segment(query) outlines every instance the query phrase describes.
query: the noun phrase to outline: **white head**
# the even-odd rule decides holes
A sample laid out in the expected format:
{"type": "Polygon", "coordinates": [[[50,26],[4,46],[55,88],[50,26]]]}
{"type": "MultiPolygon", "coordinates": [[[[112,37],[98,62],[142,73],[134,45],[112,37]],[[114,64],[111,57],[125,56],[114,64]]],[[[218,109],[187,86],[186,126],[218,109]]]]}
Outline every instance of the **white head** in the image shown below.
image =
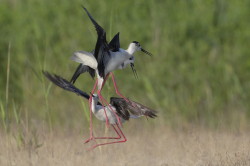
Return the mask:
{"type": "Polygon", "coordinates": [[[137,51],[141,51],[149,55],[150,56],[151,56],[153,55],[141,47],[140,43],[136,41],[132,41],[134,42],[130,43],[128,50],[129,50],[130,54],[132,54],[137,51]]]}
{"type": "Polygon", "coordinates": [[[130,43],[129,48],[131,48],[131,49],[136,51],[140,51],[141,49],[140,43],[136,41],[132,41],[134,42],[130,43]]]}
{"type": "Polygon", "coordinates": [[[92,100],[97,103],[99,100],[99,98],[97,94],[92,94],[92,100]]]}

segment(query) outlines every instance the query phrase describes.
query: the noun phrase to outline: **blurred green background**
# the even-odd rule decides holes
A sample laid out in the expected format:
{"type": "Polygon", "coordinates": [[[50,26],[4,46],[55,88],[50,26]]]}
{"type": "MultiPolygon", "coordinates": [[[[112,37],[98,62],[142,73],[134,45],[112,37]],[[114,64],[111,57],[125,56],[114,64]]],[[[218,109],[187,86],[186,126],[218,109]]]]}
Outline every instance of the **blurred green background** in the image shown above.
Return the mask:
{"type": "MultiPolygon", "coordinates": [[[[69,59],[73,52],[79,50],[89,51],[94,48],[97,36],[94,28],[86,14],[82,9],[81,5],[85,6],[100,25],[106,29],[108,41],[119,31],[120,33],[121,46],[126,49],[131,41],[135,40],[140,42],[142,46],[154,55],[152,58],[136,52],[136,68],[140,79],[136,79],[130,69],[115,71],[116,78],[121,91],[124,95],[159,111],[159,119],[149,124],[154,124],[160,122],[165,125],[178,126],[189,124],[215,128],[223,126],[230,128],[240,128],[249,126],[250,112],[250,52],[249,48],[250,40],[250,9],[249,11],[250,1],[242,0],[209,0],[205,1],[197,0],[178,0],[174,1],[168,0],[138,0],[114,1],[110,0],[102,1],[88,1],[76,0],[72,1],[52,0],[0,0],[0,90],[1,126],[7,128],[12,124],[19,124],[23,122],[48,125],[52,127],[57,126],[71,127],[77,125],[87,123],[88,107],[86,102],[82,102],[82,99],[53,85],[43,77],[41,71],[45,70],[60,75],[69,80],[78,64],[69,59]],[[10,60],[8,66],[8,56],[10,60]]],[[[91,91],[94,82],[87,74],[81,76],[76,83],[76,86],[87,92],[91,91]]],[[[109,81],[104,92],[106,97],[114,95],[113,82],[109,81]]]]}

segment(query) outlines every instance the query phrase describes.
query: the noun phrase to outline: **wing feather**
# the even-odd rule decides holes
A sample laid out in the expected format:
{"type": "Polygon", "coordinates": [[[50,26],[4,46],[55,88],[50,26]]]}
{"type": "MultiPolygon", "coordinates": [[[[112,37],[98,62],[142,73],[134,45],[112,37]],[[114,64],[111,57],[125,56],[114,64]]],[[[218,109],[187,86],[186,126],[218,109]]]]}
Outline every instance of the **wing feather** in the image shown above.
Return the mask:
{"type": "MultiPolygon", "coordinates": [[[[44,76],[49,80],[59,87],[63,89],[74,93],[80,96],[81,96],[86,99],[88,99],[91,97],[85,92],[84,92],[77,88],[75,86],[65,79],[59,76],[54,74],[50,74],[49,72],[45,71],[43,71],[44,76]]],[[[98,102],[98,105],[100,105],[102,104],[98,102]]]]}
{"type": "Polygon", "coordinates": [[[99,74],[102,77],[104,77],[105,73],[105,66],[104,61],[105,63],[105,58],[110,57],[109,48],[109,47],[106,40],[106,33],[104,29],[96,22],[85,7],[82,8],[86,11],[86,12],[88,16],[94,25],[97,32],[98,36],[97,42],[95,47],[95,51],[94,55],[97,61],[98,67],[97,66],[99,74]]]}
{"type": "Polygon", "coordinates": [[[73,60],[74,61],[82,64],[88,66],[93,69],[97,69],[97,67],[98,65],[96,60],[92,53],[84,51],[76,51],[78,52],[74,52],[72,58],[71,56],[71,60],[73,60]]]}
{"type": "Polygon", "coordinates": [[[77,79],[80,75],[81,74],[87,72],[89,72],[90,76],[94,79],[95,75],[95,70],[91,68],[88,66],[81,64],[80,63],[73,75],[70,81],[70,82],[74,84],[77,79]]]}
{"type": "Polygon", "coordinates": [[[118,32],[109,43],[108,47],[109,45],[109,50],[113,52],[115,52],[119,51],[120,47],[119,32],[118,32]]]}
{"type": "Polygon", "coordinates": [[[116,97],[111,97],[110,99],[110,103],[115,106],[117,111],[126,116],[126,119],[124,120],[128,120],[130,116],[131,117],[136,118],[134,117],[146,116],[152,118],[153,118],[157,117],[156,113],[158,112],[156,111],[151,109],[139,103],[129,100],[129,102],[128,103],[125,99],[116,97]],[[127,113],[129,112],[130,114],[127,113]]]}

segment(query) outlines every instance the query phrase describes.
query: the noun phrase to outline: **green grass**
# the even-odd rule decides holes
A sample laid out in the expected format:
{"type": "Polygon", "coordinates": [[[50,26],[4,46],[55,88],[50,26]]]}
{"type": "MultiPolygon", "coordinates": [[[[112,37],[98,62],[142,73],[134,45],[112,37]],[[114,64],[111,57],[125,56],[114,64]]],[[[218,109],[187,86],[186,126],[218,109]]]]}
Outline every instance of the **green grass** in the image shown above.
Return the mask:
{"type": "MultiPolygon", "coordinates": [[[[250,41],[249,2],[228,0],[190,1],[142,1],[144,0],[118,2],[109,0],[105,1],[73,1],[25,0],[21,1],[7,0],[1,0],[0,13],[0,92],[2,117],[1,121],[5,121],[5,104],[12,100],[21,108],[13,111],[13,106],[9,107],[10,124],[15,117],[16,113],[29,122],[44,123],[50,126],[74,126],[78,121],[78,124],[86,124],[87,120],[85,116],[88,112],[84,112],[77,96],[66,92],[50,84],[43,76],[41,72],[43,69],[69,79],[78,64],[68,60],[72,53],[77,50],[84,50],[89,51],[94,48],[96,40],[96,33],[93,26],[81,7],[82,3],[86,7],[97,21],[106,29],[108,41],[119,31],[122,47],[126,48],[131,41],[138,40],[140,44],[155,55],[151,58],[140,53],[136,53],[136,68],[139,75],[139,80],[135,79],[130,69],[115,72],[116,77],[120,91],[131,99],[141,102],[159,111],[159,116],[169,125],[176,126],[189,123],[212,127],[226,126],[230,128],[237,128],[249,125],[250,111],[250,56],[249,45],[250,41]],[[11,54],[11,62],[8,68],[8,54],[11,54]],[[8,76],[6,68],[10,71],[8,76]],[[6,99],[7,91],[9,100],[6,99]]],[[[76,86],[90,93],[93,82],[88,75],[84,75],[77,81],[76,86]]],[[[111,97],[113,90],[111,82],[106,88],[104,94],[111,97]]]]}

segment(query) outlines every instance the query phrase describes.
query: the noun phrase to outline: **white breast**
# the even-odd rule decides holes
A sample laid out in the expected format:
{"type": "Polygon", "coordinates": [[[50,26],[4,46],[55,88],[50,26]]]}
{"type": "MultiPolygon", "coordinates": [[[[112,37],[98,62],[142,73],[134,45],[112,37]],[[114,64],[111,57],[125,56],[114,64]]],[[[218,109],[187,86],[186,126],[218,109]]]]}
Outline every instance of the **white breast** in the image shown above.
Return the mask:
{"type": "Polygon", "coordinates": [[[130,58],[129,54],[128,54],[124,51],[120,51],[118,52],[111,52],[111,56],[108,63],[107,64],[105,69],[105,73],[108,73],[120,68],[121,68],[121,65],[130,58]]]}
{"type": "MultiPolygon", "coordinates": [[[[96,106],[96,112],[94,112],[95,117],[101,121],[105,122],[106,120],[106,118],[103,106],[97,105],[96,106]]],[[[110,109],[108,106],[105,106],[106,113],[110,124],[114,124],[118,123],[118,121],[115,115],[110,109]]],[[[114,107],[110,105],[112,109],[112,110],[116,112],[116,111],[115,107],[114,107]]],[[[121,119],[122,124],[125,120],[121,118],[121,119]]]]}

